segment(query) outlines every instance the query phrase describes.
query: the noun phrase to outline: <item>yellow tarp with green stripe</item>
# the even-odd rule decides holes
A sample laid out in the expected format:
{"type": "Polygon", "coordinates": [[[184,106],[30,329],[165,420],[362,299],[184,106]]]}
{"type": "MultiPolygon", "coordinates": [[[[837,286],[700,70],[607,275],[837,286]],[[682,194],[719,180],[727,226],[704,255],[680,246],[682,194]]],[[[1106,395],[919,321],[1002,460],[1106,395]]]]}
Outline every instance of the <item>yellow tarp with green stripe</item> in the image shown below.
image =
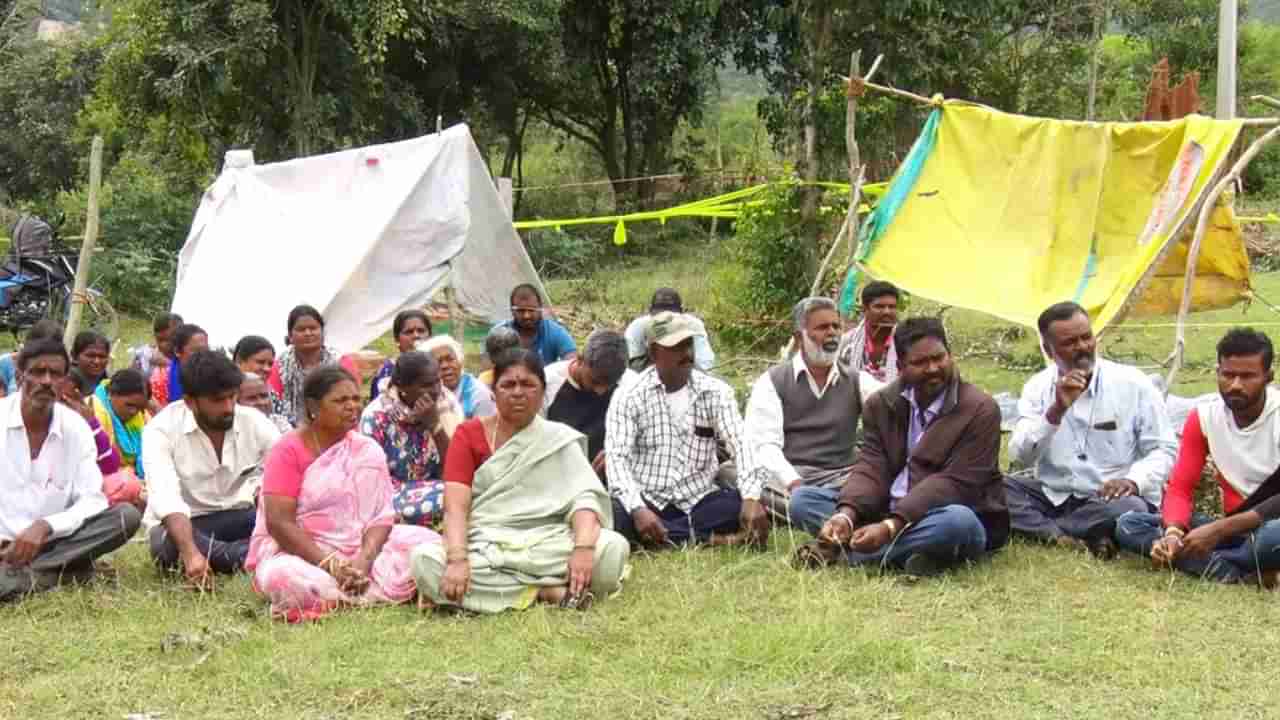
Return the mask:
{"type": "MultiPolygon", "coordinates": [[[[885,229],[861,255],[864,270],[914,293],[951,305],[977,310],[1030,326],[1044,307],[1071,298],[1086,306],[1100,328],[1115,319],[1134,290],[1219,172],[1240,132],[1241,123],[1194,116],[1171,122],[1129,123],[1086,123],[1014,115],[952,100],[942,105],[933,146],[915,178],[903,172],[890,183],[911,183],[906,199],[889,218],[879,218],[885,229]]],[[[1248,286],[1248,265],[1238,225],[1226,207],[1215,213],[1215,231],[1206,238],[1198,268],[1210,274],[1197,280],[1193,295],[1199,308],[1226,306],[1238,301],[1248,286]]],[[[1179,240],[1185,247],[1171,249],[1134,311],[1171,312],[1180,298],[1188,233],[1179,240]]]]}

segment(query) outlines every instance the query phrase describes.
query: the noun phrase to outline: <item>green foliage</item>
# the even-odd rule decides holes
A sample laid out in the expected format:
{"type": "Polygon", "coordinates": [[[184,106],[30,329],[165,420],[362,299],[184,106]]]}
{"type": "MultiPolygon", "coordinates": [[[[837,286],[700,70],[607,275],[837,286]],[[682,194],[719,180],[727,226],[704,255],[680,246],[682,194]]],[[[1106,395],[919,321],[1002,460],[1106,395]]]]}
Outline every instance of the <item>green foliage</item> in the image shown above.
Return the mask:
{"type": "Polygon", "coordinates": [[[715,270],[715,294],[708,320],[715,325],[721,337],[733,343],[763,342],[765,338],[784,341],[790,330],[786,320],[794,303],[808,295],[822,254],[826,252],[843,219],[848,203],[847,196],[826,192],[821,210],[812,221],[803,220],[800,212],[803,190],[798,186],[778,186],[768,189],[759,203],[748,208],[736,221],[734,238],[726,246],[730,263],[715,270]]]}
{"type": "MultiPolygon", "coordinates": [[[[1181,0],[1177,2],[1166,0],[1115,0],[1112,10],[1114,20],[1123,28],[1131,42],[1145,46],[1152,60],[1157,61],[1164,56],[1169,58],[1172,75],[1179,76],[1188,71],[1199,71],[1205,79],[1216,73],[1219,0],[1181,0]]],[[[1241,3],[1241,15],[1248,3],[1241,3]]]]}
{"type": "MultiPolygon", "coordinates": [[[[124,312],[149,315],[167,306],[174,288],[177,252],[181,249],[200,193],[182,193],[174,178],[166,174],[154,158],[141,153],[127,153],[112,169],[104,180],[100,203],[101,255],[95,258],[91,282],[106,293],[113,306],[124,312]]],[[[83,227],[87,191],[79,189],[59,196],[59,208],[68,215],[68,227],[83,227]]]]}
{"type": "Polygon", "coordinates": [[[553,228],[528,232],[527,248],[531,259],[540,276],[551,279],[579,277],[589,272],[592,267],[604,254],[602,244],[608,241],[599,233],[580,230],[571,233],[553,228]]]}
{"type": "Polygon", "coordinates": [[[88,143],[79,144],[74,132],[77,114],[91,91],[101,58],[98,48],[76,35],[72,35],[50,44],[31,38],[16,38],[0,55],[0,194],[22,199],[47,198],[74,185],[82,167],[81,159],[87,157],[88,143]]]}

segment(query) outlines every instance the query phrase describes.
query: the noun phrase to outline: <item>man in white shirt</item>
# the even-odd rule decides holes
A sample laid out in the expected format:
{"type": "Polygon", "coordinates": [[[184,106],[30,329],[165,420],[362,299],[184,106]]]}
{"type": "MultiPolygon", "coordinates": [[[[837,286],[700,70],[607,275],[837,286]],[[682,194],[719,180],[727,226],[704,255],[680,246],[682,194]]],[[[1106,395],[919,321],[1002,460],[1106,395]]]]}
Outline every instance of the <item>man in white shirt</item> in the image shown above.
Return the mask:
{"type": "MultiPolygon", "coordinates": [[[[644,371],[652,362],[649,356],[646,328],[654,316],[661,312],[684,313],[681,297],[677,290],[670,288],[658,288],[652,296],[648,314],[635,318],[627,327],[625,331],[629,354],[629,362],[632,369],[637,372],[644,371]]],[[[693,340],[694,363],[696,367],[704,372],[710,372],[715,364],[715,354],[711,346],[704,326],[701,320],[692,315],[684,314],[698,333],[693,340]]]]}
{"type": "Polygon", "coordinates": [[[149,422],[143,432],[143,463],[150,490],[146,517],[152,558],[161,569],[176,569],[180,563],[189,582],[198,587],[207,587],[214,572],[229,573],[242,569],[256,518],[256,502],[267,452],[281,435],[265,414],[236,403],[243,374],[223,354],[203,349],[192,354],[182,364],[183,402],[172,403],[149,422]]]}
{"type": "Polygon", "coordinates": [[[1085,547],[1104,559],[1115,555],[1115,521],[1127,511],[1150,512],[1158,506],[1178,448],[1162,395],[1138,369],[1098,358],[1089,316],[1079,304],[1064,301],[1047,308],[1037,321],[1045,352],[1054,363],[1025,384],[1018,408],[1019,415],[1009,445],[1010,458],[1033,470],[1033,476],[1025,479],[1006,478],[1006,490],[1013,532],[1066,546],[1085,547]]]}
{"type": "Polygon", "coordinates": [[[605,445],[616,530],[632,541],[658,547],[696,542],[762,544],[768,539],[768,517],[760,501],[764,477],[755,464],[753,448],[744,441],[741,418],[732,388],[719,379],[694,371],[693,340],[698,331],[689,316],[666,312],[655,315],[647,331],[653,365],[609,405],[605,445]],[[718,481],[717,439],[724,442],[735,462],[738,479],[737,488],[724,487],[718,481]]]}
{"type": "Polygon", "coordinates": [[[600,478],[606,481],[606,457],[604,451],[607,412],[614,396],[625,391],[638,375],[627,367],[628,349],[625,337],[615,330],[595,330],[588,338],[582,353],[573,359],[554,363],[544,368],[547,382],[543,405],[543,414],[550,420],[566,424],[584,434],[588,441],[588,457],[600,478]]]}
{"type": "Polygon", "coordinates": [[[0,442],[0,538],[0,600],[12,600],[28,593],[48,589],[68,578],[86,579],[93,574],[93,560],[120,547],[136,532],[140,519],[139,511],[127,502],[110,508],[102,490],[103,478],[96,462],[96,444],[87,422],[57,401],[56,387],[69,371],[70,359],[63,345],[55,339],[43,339],[26,343],[16,362],[22,378],[19,393],[0,400],[0,418],[5,423],[0,442]]]}
{"type": "Polygon", "coordinates": [[[762,498],[775,522],[790,523],[815,534],[834,511],[836,500],[856,457],[856,436],[862,405],[858,373],[849,373],[836,362],[842,325],[836,304],[826,297],[811,297],[798,302],[793,311],[794,345],[797,349],[791,360],[770,368],[756,380],[746,409],[745,434],[767,476],[762,498]]]}

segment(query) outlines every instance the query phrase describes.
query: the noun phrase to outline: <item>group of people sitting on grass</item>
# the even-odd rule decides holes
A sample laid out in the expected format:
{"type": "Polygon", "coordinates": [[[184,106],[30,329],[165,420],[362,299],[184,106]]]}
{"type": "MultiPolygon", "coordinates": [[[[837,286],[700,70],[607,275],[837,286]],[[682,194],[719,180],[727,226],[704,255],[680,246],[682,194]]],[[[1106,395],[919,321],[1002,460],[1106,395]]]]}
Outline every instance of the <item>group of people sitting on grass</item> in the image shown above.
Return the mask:
{"type": "Polygon", "coordinates": [[[765,546],[771,529],[790,526],[815,538],[794,551],[798,567],[865,566],[926,576],[987,558],[1016,534],[1112,558],[1120,548],[1149,556],[1155,565],[1221,581],[1275,585],[1280,561],[1280,395],[1271,387],[1273,352],[1268,336],[1249,329],[1231,329],[1218,345],[1218,393],[1191,412],[1178,442],[1160,390],[1138,369],[1100,358],[1087,312],[1069,301],[1044,310],[1038,328],[1049,364],[1023,387],[1008,454],[1023,470],[1007,475],[1000,469],[1001,413],[991,395],[962,379],[940,320],[921,316],[898,322],[899,289],[874,281],[862,290],[863,317],[847,333],[834,301],[806,298],[793,308],[793,351],[754,382],[743,415],[732,387],[713,374],[715,357],[701,321],[684,312],[678,292],[663,287],[625,333],[598,328],[579,351],[569,332],[547,313],[537,288],[522,284],[511,293],[511,320],[493,327],[484,343],[490,367],[478,376],[467,373],[463,347],[449,336],[433,336],[430,316],[414,309],[398,314],[391,329],[399,351],[365,383],[356,362],[325,343],[323,316],[307,305],[288,314],[285,350],[258,336],[243,337],[228,354],[210,348],[206,332],[170,313],[156,319],[154,345],[135,352],[130,367],[109,373],[110,341],[93,331],[79,334],[68,352],[52,322],[33,327],[19,351],[0,360],[9,395],[0,401],[0,455],[9,466],[0,476],[0,597],[7,600],[93,575],[95,559],[122,546],[143,524],[152,561],[198,589],[211,590],[216,574],[246,571],[275,616],[297,622],[345,607],[408,602],[487,613],[545,603],[580,609],[621,589],[632,547],[655,549],[691,544],[765,546]],[[1194,514],[1194,492],[1211,456],[1226,518],[1194,514]]]}

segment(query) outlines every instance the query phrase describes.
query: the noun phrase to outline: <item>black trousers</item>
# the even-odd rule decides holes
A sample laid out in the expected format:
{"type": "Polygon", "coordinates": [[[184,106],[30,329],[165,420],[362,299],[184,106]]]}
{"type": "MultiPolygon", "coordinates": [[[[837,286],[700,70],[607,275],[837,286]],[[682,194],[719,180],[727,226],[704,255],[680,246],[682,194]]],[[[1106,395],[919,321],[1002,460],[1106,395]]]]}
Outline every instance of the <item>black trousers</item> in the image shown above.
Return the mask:
{"type": "MultiPolygon", "coordinates": [[[[211,569],[217,573],[235,573],[243,568],[248,552],[250,538],[254,530],[257,512],[255,508],[244,508],[217,512],[191,518],[193,537],[196,546],[208,561],[211,569]]],[[[149,535],[150,553],[157,566],[166,570],[176,569],[180,562],[179,550],[162,523],[152,528],[149,535]]]]}
{"type": "Polygon", "coordinates": [[[68,580],[85,581],[92,577],[94,560],[121,547],[137,532],[141,518],[140,513],[133,505],[125,503],[110,508],[90,518],[72,535],[48,542],[27,567],[14,567],[0,563],[0,601],[17,599],[24,595],[53,588],[68,580]]]}

